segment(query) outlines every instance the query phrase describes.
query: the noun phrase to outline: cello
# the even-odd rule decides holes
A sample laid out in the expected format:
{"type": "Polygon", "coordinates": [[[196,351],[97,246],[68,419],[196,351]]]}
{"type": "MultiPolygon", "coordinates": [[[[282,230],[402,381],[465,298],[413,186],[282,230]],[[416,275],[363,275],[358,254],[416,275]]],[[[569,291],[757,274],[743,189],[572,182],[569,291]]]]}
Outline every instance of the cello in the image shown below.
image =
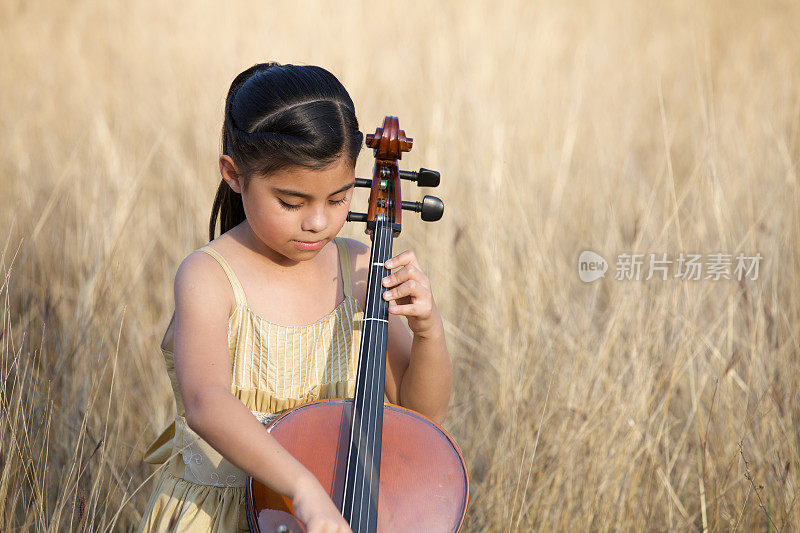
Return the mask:
{"type": "MultiPolygon", "coordinates": [[[[414,144],[399,127],[398,117],[386,116],[382,126],[366,136],[366,145],[374,150],[375,161],[372,180],[356,178],[355,186],[371,188],[367,213],[348,213],[347,221],[366,222],[366,232],[372,240],[366,300],[359,354],[356,388],[352,399],[328,399],[309,402],[289,410],[273,421],[267,429],[279,443],[316,476],[355,533],[426,531],[431,532],[454,532],[460,528],[466,512],[469,491],[468,472],[458,446],[449,434],[435,422],[416,412],[384,401],[388,315],[388,302],[384,300],[381,279],[390,273],[383,263],[392,256],[393,238],[400,234],[402,210],[419,212],[424,221],[440,220],[444,207],[440,199],[426,194],[421,203],[401,200],[401,179],[415,181],[418,186],[434,187],[439,184],[439,172],[422,169],[418,172],[399,170],[397,162],[414,144]]],[[[246,482],[246,511],[250,531],[264,533],[298,533],[306,531],[303,525],[292,513],[292,501],[249,476],[246,482]]]]}

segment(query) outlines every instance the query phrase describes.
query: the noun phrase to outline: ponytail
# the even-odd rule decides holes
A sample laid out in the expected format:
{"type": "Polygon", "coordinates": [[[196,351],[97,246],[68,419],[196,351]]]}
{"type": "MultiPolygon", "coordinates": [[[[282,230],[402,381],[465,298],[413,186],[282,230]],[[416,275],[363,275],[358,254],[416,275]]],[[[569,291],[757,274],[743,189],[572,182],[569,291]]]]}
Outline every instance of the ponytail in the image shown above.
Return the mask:
{"type": "Polygon", "coordinates": [[[218,214],[220,223],[220,235],[228,231],[246,219],[241,195],[232,190],[225,180],[221,180],[213,203],[209,229],[209,242],[215,238],[215,232],[218,214]]]}

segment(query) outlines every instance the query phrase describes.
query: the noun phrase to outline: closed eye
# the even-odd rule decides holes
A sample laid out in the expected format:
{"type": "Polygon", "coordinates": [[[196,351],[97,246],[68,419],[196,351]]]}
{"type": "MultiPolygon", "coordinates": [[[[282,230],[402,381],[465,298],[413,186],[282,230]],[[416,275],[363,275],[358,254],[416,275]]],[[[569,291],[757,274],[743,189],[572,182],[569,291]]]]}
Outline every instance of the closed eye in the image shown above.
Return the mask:
{"type": "Polygon", "coordinates": [[[283,200],[279,199],[280,205],[285,209],[289,210],[293,210],[297,209],[301,207],[301,204],[297,204],[297,205],[284,202],[283,200]]]}
{"type": "MultiPolygon", "coordinates": [[[[295,210],[300,208],[303,204],[290,204],[280,199],[279,200],[280,204],[284,209],[291,210],[295,210]]],[[[341,205],[345,203],[348,197],[344,196],[339,200],[331,200],[328,202],[332,205],[341,205]]]]}

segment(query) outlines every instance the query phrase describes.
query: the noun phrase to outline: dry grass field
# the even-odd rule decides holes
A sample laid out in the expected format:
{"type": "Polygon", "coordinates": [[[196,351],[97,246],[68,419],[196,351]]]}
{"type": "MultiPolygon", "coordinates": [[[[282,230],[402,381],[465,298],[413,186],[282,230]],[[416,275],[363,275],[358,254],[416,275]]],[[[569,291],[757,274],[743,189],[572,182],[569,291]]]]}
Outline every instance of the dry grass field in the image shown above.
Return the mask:
{"type": "MultiPolygon", "coordinates": [[[[355,100],[361,130],[370,133],[391,113],[416,143],[400,167],[440,169],[446,216],[434,225],[409,218],[394,249],[413,248],[423,260],[446,325],[455,378],[446,427],[460,445],[472,477],[465,531],[799,530],[800,526],[800,190],[800,4],[788,1],[662,1],[372,2],[53,2],[8,0],[0,5],[0,314],[0,373],[0,531],[128,531],[138,523],[154,480],[155,467],[141,462],[143,449],[174,415],[170,386],[158,345],[171,314],[173,274],[184,256],[207,242],[208,217],[217,183],[220,128],[225,94],[234,74],[262,60],[323,65],[340,78],[355,100]],[[762,254],[758,279],[615,280],[614,263],[620,253],[762,254]],[[605,279],[585,284],[578,277],[577,257],[592,249],[611,263],[605,279]]],[[[371,151],[363,151],[356,174],[367,178],[371,170],[371,151]]],[[[355,224],[344,233],[368,242],[355,224]]],[[[418,200],[424,192],[409,188],[403,197],[418,200]]]]}

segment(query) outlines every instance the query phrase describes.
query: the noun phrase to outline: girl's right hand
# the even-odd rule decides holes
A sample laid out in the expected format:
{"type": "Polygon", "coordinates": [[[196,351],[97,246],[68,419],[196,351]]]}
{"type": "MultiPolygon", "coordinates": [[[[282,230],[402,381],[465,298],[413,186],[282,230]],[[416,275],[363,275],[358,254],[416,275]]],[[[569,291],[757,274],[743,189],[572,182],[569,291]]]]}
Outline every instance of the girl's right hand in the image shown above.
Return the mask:
{"type": "Polygon", "coordinates": [[[304,523],[307,533],[352,533],[351,529],[344,518],[327,493],[312,474],[309,478],[299,481],[295,493],[292,503],[293,514],[304,523]]]}

